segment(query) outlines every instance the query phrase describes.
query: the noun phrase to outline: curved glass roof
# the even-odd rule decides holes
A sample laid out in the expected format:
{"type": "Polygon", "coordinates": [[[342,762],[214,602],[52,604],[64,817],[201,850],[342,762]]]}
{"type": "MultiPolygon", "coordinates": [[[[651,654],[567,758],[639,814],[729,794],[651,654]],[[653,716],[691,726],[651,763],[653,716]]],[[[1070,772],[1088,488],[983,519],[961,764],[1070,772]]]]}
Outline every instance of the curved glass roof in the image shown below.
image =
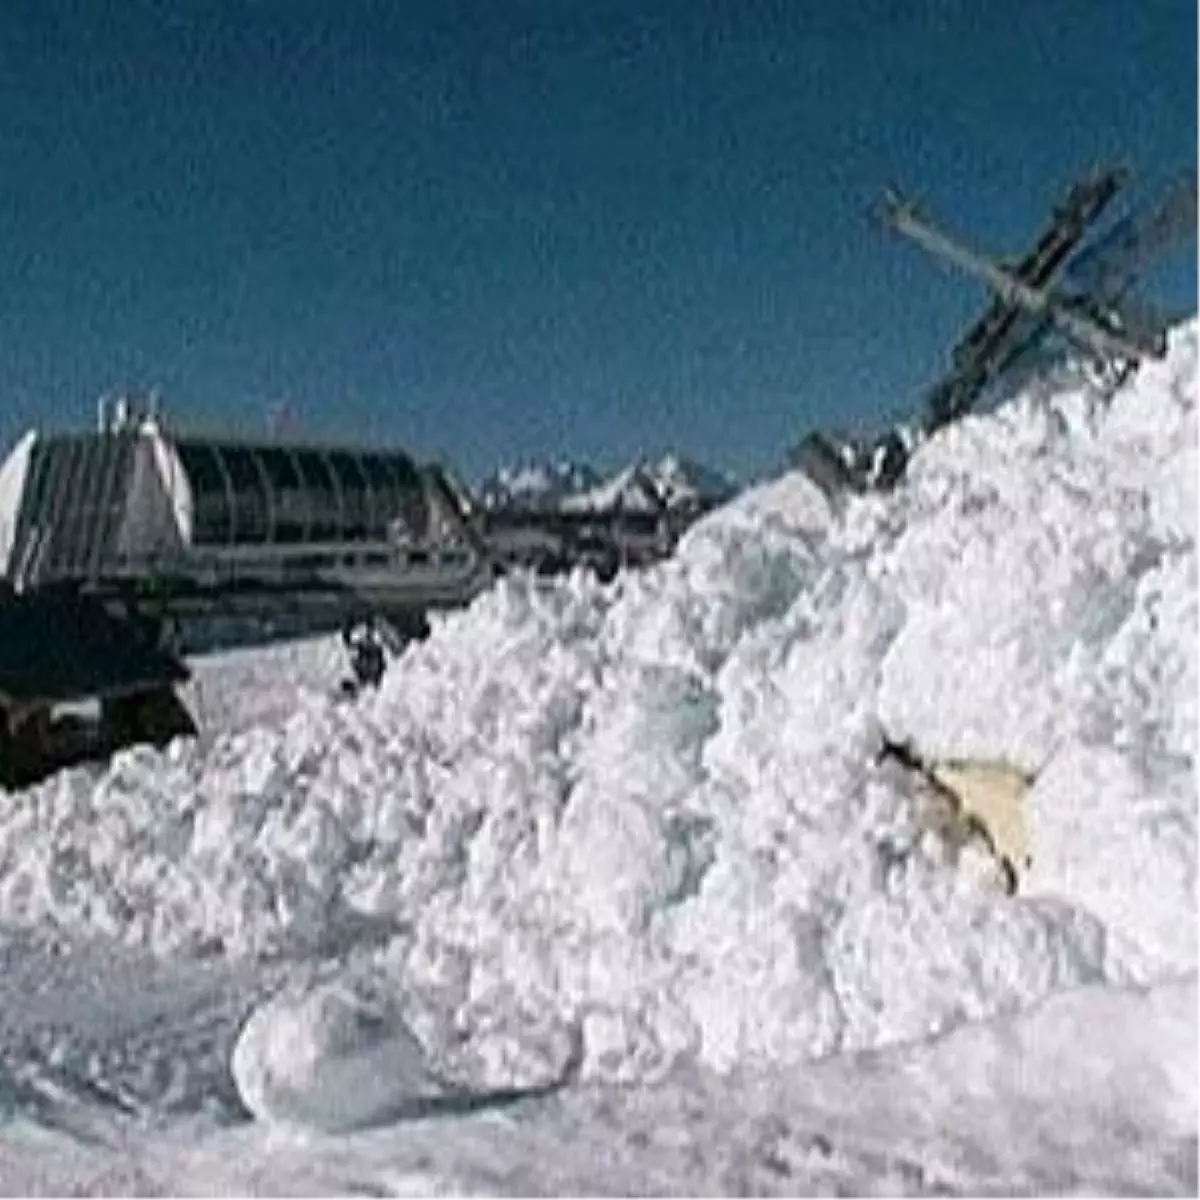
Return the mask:
{"type": "Polygon", "coordinates": [[[191,487],[193,498],[193,544],[281,544],[383,541],[401,531],[416,535],[423,534],[427,518],[419,470],[411,458],[400,452],[372,452],[333,447],[241,443],[194,438],[170,439],[191,487]]]}

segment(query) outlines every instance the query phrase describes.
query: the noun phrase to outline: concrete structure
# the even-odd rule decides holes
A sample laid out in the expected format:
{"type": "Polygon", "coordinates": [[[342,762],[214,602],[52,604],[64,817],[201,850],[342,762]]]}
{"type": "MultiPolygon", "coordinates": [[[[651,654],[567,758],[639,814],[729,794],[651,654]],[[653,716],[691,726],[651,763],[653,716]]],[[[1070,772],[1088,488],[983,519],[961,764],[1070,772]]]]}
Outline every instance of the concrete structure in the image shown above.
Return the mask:
{"type": "Polygon", "coordinates": [[[184,436],[164,429],[156,419],[122,419],[94,433],[23,436],[0,467],[0,576],[16,593],[60,583],[142,596],[149,592],[171,596],[176,606],[219,596],[227,606],[267,607],[284,595],[316,605],[322,597],[356,598],[366,610],[417,609],[462,604],[491,578],[487,554],[443,475],[400,452],[184,436]]]}

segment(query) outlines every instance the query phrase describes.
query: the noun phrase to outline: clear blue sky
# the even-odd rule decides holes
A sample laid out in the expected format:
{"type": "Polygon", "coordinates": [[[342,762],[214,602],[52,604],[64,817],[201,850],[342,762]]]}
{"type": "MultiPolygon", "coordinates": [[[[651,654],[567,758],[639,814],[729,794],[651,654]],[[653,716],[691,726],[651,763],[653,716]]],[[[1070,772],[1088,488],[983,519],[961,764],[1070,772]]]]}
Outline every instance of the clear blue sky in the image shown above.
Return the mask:
{"type": "MultiPolygon", "coordinates": [[[[0,22],[0,433],[6,445],[25,424],[90,422],[97,394],[113,385],[160,386],[181,420],[261,432],[269,404],[287,398],[304,433],[438,450],[471,476],[516,457],[567,454],[608,463],[669,446],[745,474],[771,465],[812,425],[871,426],[911,409],[985,294],[869,226],[866,211],[881,185],[895,181],[923,194],[936,215],[994,250],[1021,249],[1076,171],[1117,156],[1137,165],[1147,189],[1196,161],[1196,0],[135,0],[3,0],[0,22]]],[[[1173,303],[1195,307],[1195,259],[1167,272],[1163,286],[1173,303]]]]}

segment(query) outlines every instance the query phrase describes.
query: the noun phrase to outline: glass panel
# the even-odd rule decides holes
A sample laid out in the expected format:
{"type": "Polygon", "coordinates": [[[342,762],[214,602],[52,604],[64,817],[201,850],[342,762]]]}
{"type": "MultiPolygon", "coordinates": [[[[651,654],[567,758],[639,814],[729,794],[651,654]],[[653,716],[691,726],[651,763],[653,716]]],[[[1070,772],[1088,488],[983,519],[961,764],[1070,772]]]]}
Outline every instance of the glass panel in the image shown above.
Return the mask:
{"type": "Polygon", "coordinates": [[[332,451],[327,458],[340,484],[343,506],[343,527],[342,536],[347,540],[357,541],[366,540],[370,535],[370,511],[366,480],[356,457],[345,451],[332,451]]]}
{"type": "Polygon", "coordinates": [[[428,535],[429,518],[427,504],[419,473],[407,457],[400,455],[391,455],[385,460],[393,476],[397,504],[396,521],[402,523],[404,537],[411,543],[424,541],[428,535]]]}
{"type": "Polygon", "coordinates": [[[420,478],[418,469],[412,460],[403,454],[389,454],[387,458],[387,464],[401,490],[414,489],[420,487],[420,478]]]}
{"type": "Polygon", "coordinates": [[[244,447],[222,447],[219,451],[229,476],[234,496],[235,516],[233,533],[236,543],[261,543],[268,538],[268,506],[261,473],[255,460],[253,451],[244,447]]]}
{"type": "Polygon", "coordinates": [[[283,543],[293,543],[305,540],[309,511],[309,498],[292,453],[280,447],[269,447],[259,453],[272,489],[275,514],[275,541],[283,543]]]}
{"type": "Polygon", "coordinates": [[[400,499],[397,495],[395,481],[382,455],[363,455],[359,461],[371,492],[371,537],[376,538],[387,538],[389,525],[400,511],[400,499]]]}
{"type": "Polygon", "coordinates": [[[192,489],[194,541],[199,544],[265,542],[272,534],[276,542],[385,540],[390,529],[402,525],[410,538],[420,539],[428,519],[419,470],[404,454],[359,454],[346,450],[289,449],[282,446],[254,447],[192,440],[174,444],[192,489]]]}
{"type": "Polygon", "coordinates": [[[193,501],[193,544],[204,545],[228,542],[231,534],[229,497],[224,473],[211,445],[206,442],[176,442],[176,450],[191,488],[193,501]]]}
{"type": "Polygon", "coordinates": [[[309,537],[311,541],[331,541],[341,538],[340,505],[338,495],[322,452],[309,450],[296,454],[308,485],[311,518],[309,537]]]}

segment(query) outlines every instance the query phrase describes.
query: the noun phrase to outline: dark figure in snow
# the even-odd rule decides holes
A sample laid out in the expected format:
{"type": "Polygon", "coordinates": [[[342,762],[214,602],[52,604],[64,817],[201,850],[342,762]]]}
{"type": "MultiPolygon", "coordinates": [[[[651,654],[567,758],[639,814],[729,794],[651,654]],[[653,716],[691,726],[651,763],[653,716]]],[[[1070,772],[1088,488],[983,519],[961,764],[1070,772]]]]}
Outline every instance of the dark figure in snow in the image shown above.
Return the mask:
{"type": "Polygon", "coordinates": [[[386,659],[384,649],[373,624],[369,623],[357,628],[348,625],[343,631],[343,640],[350,653],[354,681],[351,686],[354,693],[365,687],[378,687],[386,670],[386,659]]]}
{"type": "Polygon", "coordinates": [[[386,666],[383,648],[373,636],[368,636],[359,641],[353,649],[352,666],[359,683],[364,686],[377,687],[382,679],[386,666]]]}

